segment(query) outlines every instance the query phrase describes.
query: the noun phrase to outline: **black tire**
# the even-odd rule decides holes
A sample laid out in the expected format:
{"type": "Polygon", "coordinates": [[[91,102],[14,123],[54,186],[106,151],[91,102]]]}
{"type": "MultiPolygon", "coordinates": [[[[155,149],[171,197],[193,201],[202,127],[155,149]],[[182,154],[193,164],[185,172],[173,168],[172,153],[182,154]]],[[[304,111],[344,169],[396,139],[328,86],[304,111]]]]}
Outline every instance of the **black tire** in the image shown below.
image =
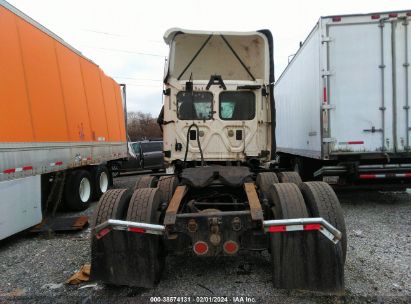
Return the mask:
{"type": "Polygon", "coordinates": [[[176,188],[177,187],[179,182],[177,177],[175,176],[161,176],[158,181],[157,186],[157,187],[160,191],[160,193],[161,201],[164,202],[168,204],[172,197],[176,188]]]}
{"type": "Polygon", "coordinates": [[[158,179],[154,176],[145,175],[145,176],[140,177],[136,182],[135,186],[134,187],[135,190],[142,188],[152,188],[156,187],[158,179]]]}
{"type": "Polygon", "coordinates": [[[92,176],[88,171],[84,170],[75,170],[68,175],[66,179],[65,187],[64,192],[64,206],[68,209],[72,211],[82,211],[87,209],[90,205],[92,197],[93,187],[92,176]]]}
{"type": "MultiPolygon", "coordinates": [[[[312,274],[314,265],[312,264],[314,243],[313,234],[310,232],[304,232],[293,231],[295,232],[270,233],[270,242],[273,272],[273,283],[275,288],[294,289],[309,289],[313,284],[312,274]]],[[[297,185],[290,183],[283,183],[281,184],[274,184],[270,187],[269,196],[269,200],[273,207],[274,219],[307,218],[308,214],[303,197],[297,185]]]]}
{"type": "Polygon", "coordinates": [[[289,171],[287,172],[281,172],[277,173],[278,178],[281,184],[282,183],[293,183],[297,185],[298,186],[300,186],[302,182],[302,180],[300,176],[297,172],[289,171]]]}
{"type": "Polygon", "coordinates": [[[95,201],[99,200],[102,195],[108,190],[111,184],[110,180],[111,178],[108,168],[104,165],[100,165],[102,166],[97,166],[93,167],[91,171],[93,186],[93,192],[92,197],[93,201],[95,201]]]}
{"type": "Polygon", "coordinates": [[[344,289],[344,267],[346,246],[347,246],[345,225],[342,212],[337,198],[334,192],[329,185],[323,182],[308,182],[301,185],[301,190],[305,200],[308,209],[311,216],[322,217],[335,227],[341,231],[343,235],[343,239],[338,244],[334,244],[318,231],[315,236],[315,262],[316,266],[312,276],[317,280],[312,289],[328,292],[338,293],[342,293],[344,289]]]}
{"type": "MultiPolygon", "coordinates": [[[[109,284],[124,283],[117,280],[127,268],[127,263],[122,263],[124,260],[124,253],[126,249],[127,240],[122,232],[114,230],[109,233],[99,241],[94,233],[92,233],[91,242],[91,278],[94,280],[99,280],[109,284]]],[[[126,216],[131,195],[128,189],[112,189],[104,193],[101,197],[95,210],[90,223],[92,229],[110,219],[124,220],[126,216]]]]}
{"type": "Polygon", "coordinates": [[[131,193],[126,189],[113,189],[107,191],[102,195],[94,212],[90,223],[92,228],[110,219],[125,219],[127,211],[131,196],[131,193]]]}
{"type": "Polygon", "coordinates": [[[118,177],[120,174],[121,169],[121,165],[119,163],[115,162],[114,162],[110,164],[111,173],[112,177],[118,177]]]}
{"type": "MultiPolygon", "coordinates": [[[[155,286],[160,281],[162,273],[164,269],[165,261],[165,252],[161,236],[145,234],[146,235],[129,234],[129,238],[128,245],[132,252],[136,254],[138,258],[133,260],[135,265],[129,265],[135,270],[137,277],[136,285],[140,287],[150,288],[155,286]]],[[[157,188],[144,188],[135,190],[131,199],[127,214],[127,220],[130,221],[158,224],[160,216],[160,190],[157,188]]]]}
{"type": "MultiPolygon", "coordinates": [[[[344,216],[338,198],[330,185],[324,182],[305,182],[300,187],[308,210],[311,217],[322,217],[342,233],[342,238],[340,242],[342,247],[343,260],[345,264],[347,247],[347,236],[344,216]]],[[[323,239],[327,244],[328,239],[323,239]]],[[[326,237],[321,235],[322,239],[326,237]]]]}
{"type": "Polygon", "coordinates": [[[266,199],[271,185],[275,183],[279,183],[279,181],[277,175],[273,172],[261,172],[263,173],[258,173],[256,179],[256,185],[258,186],[259,190],[260,197],[263,199],[266,199]]]}

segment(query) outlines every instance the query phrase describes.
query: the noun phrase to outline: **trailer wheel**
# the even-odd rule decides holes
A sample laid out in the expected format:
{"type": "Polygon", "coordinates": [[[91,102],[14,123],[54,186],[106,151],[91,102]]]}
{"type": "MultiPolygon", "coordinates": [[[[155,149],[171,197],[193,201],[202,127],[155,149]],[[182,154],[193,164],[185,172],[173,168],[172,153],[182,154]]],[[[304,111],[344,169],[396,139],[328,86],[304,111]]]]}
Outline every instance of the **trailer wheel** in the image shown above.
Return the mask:
{"type": "MultiPolygon", "coordinates": [[[[136,271],[136,286],[150,288],[156,285],[160,280],[164,268],[165,260],[165,252],[162,241],[161,236],[144,234],[130,233],[129,238],[128,245],[131,251],[135,253],[137,257],[134,261],[135,265],[129,265],[136,271]]],[[[157,188],[143,188],[135,190],[131,199],[127,214],[127,220],[131,221],[158,224],[160,216],[160,190],[157,188]]]]}
{"type": "Polygon", "coordinates": [[[64,192],[64,204],[67,209],[74,211],[83,211],[89,207],[92,196],[93,189],[92,176],[88,171],[84,170],[74,170],[68,177],[66,181],[64,192]]]}
{"type": "Polygon", "coordinates": [[[267,198],[268,193],[271,185],[275,183],[279,183],[279,181],[277,175],[273,172],[261,172],[263,173],[258,173],[256,179],[256,185],[257,185],[259,189],[260,197],[265,198],[267,198]]]}
{"type": "MultiPolygon", "coordinates": [[[[292,232],[270,233],[270,242],[273,272],[273,283],[276,288],[293,289],[307,289],[312,285],[312,281],[311,277],[314,265],[312,264],[314,243],[313,234],[310,232],[301,232],[296,231],[292,232]]],[[[272,206],[273,215],[275,219],[306,218],[308,214],[303,197],[297,185],[290,183],[283,183],[281,184],[274,184],[270,187],[269,194],[269,199],[272,206]]]]}
{"type": "Polygon", "coordinates": [[[278,178],[281,183],[293,183],[297,185],[298,187],[302,182],[302,180],[300,176],[297,172],[289,171],[285,172],[281,172],[277,173],[278,178]]]}
{"type": "Polygon", "coordinates": [[[157,186],[160,191],[160,193],[161,201],[166,203],[168,204],[172,197],[176,188],[177,187],[179,182],[177,177],[175,176],[161,176],[159,179],[157,186]]]}
{"type": "Polygon", "coordinates": [[[95,200],[99,200],[99,199],[108,189],[111,183],[110,182],[110,176],[109,171],[107,167],[103,165],[99,166],[95,166],[91,171],[92,178],[93,184],[93,190],[92,199],[95,200]]]}
{"type": "Polygon", "coordinates": [[[155,188],[158,180],[157,177],[153,176],[145,175],[147,176],[143,176],[138,179],[135,184],[134,189],[135,190],[142,188],[155,188]]]}
{"type": "MultiPolygon", "coordinates": [[[[338,199],[334,191],[329,184],[322,182],[306,182],[300,185],[301,191],[304,197],[308,211],[312,217],[321,217],[328,221],[332,225],[339,230],[342,234],[341,244],[342,248],[343,261],[345,264],[347,245],[347,239],[346,228],[343,213],[338,199]]],[[[324,243],[328,244],[328,240],[324,239],[324,243]]],[[[321,234],[319,238],[324,238],[321,234]]]]}
{"type": "Polygon", "coordinates": [[[129,202],[131,197],[131,193],[126,190],[128,189],[113,189],[107,191],[102,195],[94,212],[91,221],[91,229],[98,225],[110,219],[123,219],[125,218],[129,202]]]}

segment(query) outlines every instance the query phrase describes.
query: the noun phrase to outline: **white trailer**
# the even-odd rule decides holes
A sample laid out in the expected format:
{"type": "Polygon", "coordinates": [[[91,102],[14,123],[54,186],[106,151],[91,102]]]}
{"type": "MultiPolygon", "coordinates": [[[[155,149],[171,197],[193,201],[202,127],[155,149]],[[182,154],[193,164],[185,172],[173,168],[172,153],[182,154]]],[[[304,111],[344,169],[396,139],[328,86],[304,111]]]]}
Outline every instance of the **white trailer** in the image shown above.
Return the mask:
{"type": "Polygon", "coordinates": [[[410,109],[410,68],[411,48],[409,44],[411,32],[409,25],[411,17],[411,11],[400,11],[369,14],[321,17],[311,32],[275,84],[274,92],[277,115],[277,125],[276,130],[277,148],[282,166],[292,166],[308,179],[317,176],[336,176],[340,182],[381,179],[385,182],[402,183],[411,176],[410,109]]]}

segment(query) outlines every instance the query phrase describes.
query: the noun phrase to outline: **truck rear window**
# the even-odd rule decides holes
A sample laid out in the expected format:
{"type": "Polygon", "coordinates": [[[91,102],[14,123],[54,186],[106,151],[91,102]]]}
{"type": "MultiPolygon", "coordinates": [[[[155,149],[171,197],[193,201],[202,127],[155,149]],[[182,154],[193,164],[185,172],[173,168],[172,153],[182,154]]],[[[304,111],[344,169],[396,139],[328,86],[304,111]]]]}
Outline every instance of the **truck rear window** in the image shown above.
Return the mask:
{"type": "Polygon", "coordinates": [[[212,118],[212,114],[213,94],[209,92],[188,92],[182,91],[177,94],[177,108],[178,106],[177,114],[178,118],[182,120],[208,120],[212,118]]]}
{"type": "Polygon", "coordinates": [[[255,116],[255,96],[253,92],[245,91],[235,91],[231,92],[229,91],[227,92],[221,92],[219,96],[219,114],[221,119],[226,120],[252,120],[255,116]]]}

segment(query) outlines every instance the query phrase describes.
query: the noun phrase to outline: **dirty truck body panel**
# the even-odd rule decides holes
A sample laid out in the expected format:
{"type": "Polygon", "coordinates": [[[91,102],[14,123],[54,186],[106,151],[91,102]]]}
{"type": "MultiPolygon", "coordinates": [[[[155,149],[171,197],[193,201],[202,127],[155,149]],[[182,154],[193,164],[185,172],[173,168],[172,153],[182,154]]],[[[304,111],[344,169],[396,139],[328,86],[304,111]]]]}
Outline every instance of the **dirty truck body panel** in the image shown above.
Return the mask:
{"type": "Polygon", "coordinates": [[[166,86],[169,92],[164,99],[164,121],[169,122],[163,126],[164,134],[164,151],[169,151],[164,161],[171,164],[174,160],[184,160],[187,132],[191,124],[195,123],[199,130],[191,130],[192,138],[188,143],[189,147],[186,159],[200,161],[200,152],[195,132],[198,132],[204,159],[210,161],[220,161],[224,160],[243,161],[249,158],[259,158],[262,154],[271,152],[271,123],[270,114],[271,108],[269,95],[262,95],[262,89],[270,85],[270,70],[266,67],[270,65],[270,51],[266,36],[259,32],[253,32],[246,35],[239,35],[235,33],[204,32],[188,31],[181,32],[173,29],[165,33],[165,40],[170,46],[170,57],[165,78],[166,86]],[[209,86],[210,78],[215,75],[220,76],[223,84],[216,82],[209,86]],[[192,81],[194,94],[188,93],[185,83],[192,81]],[[190,98],[195,101],[190,107],[190,98]]]}

